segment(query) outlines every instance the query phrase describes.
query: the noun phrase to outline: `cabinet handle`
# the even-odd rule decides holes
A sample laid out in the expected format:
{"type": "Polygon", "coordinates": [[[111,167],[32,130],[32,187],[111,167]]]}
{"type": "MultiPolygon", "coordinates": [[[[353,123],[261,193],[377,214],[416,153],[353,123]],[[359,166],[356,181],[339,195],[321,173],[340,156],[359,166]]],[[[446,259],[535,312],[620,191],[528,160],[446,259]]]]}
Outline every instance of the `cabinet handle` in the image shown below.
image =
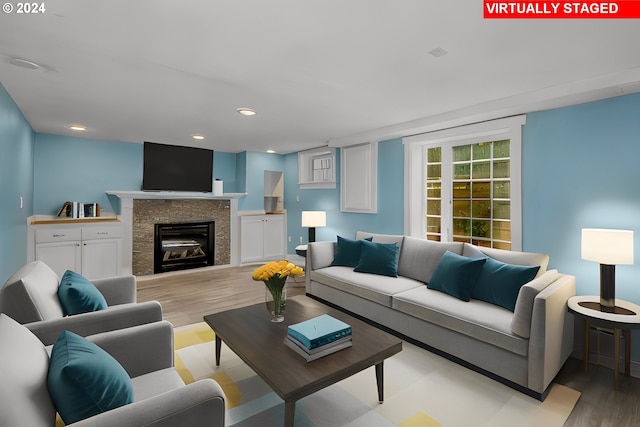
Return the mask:
{"type": "Polygon", "coordinates": [[[76,246],[80,246],[80,244],[78,243],[76,243],[76,246]]]}

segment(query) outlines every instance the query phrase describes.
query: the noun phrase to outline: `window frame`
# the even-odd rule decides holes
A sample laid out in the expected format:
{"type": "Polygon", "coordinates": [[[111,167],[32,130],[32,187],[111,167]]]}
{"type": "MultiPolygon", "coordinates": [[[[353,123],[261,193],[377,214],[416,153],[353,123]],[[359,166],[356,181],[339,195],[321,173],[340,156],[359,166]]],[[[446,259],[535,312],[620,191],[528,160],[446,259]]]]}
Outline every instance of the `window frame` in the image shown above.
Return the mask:
{"type": "MultiPolygon", "coordinates": [[[[441,130],[403,138],[405,161],[404,234],[424,239],[426,235],[426,178],[427,148],[442,146],[442,162],[443,192],[444,190],[444,176],[448,181],[452,181],[451,169],[452,165],[451,150],[453,146],[505,139],[510,139],[511,233],[511,251],[522,251],[522,183],[521,179],[522,127],[526,122],[526,114],[441,130]]],[[[442,218],[452,218],[452,193],[448,201],[443,193],[441,212],[442,218]]],[[[448,242],[453,241],[453,231],[449,223],[446,230],[441,230],[441,239],[448,242]]]]}

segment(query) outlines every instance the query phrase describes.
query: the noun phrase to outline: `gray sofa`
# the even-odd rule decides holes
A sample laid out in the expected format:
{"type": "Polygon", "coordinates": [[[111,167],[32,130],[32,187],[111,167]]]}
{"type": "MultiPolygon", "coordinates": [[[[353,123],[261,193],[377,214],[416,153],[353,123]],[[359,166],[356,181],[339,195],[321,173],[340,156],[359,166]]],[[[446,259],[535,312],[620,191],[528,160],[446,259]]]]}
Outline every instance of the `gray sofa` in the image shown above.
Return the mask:
{"type": "Polygon", "coordinates": [[[567,300],[575,294],[575,277],[547,269],[548,255],[483,248],[464,243],[443,243],[409,237],[358,232],[355,239],[371,238],[378,243],[395,243],[400,247],[397,268],[398,277],[358,272],[349,266],[331,266],[335,255],[336,242],[316,242],[308,244],[306,266],[306,291],[308,295],[365,318],[417,342],[425,347],[541,400],[545,398],[550,384],[571,353],[573,344],[573,318],[567,311],[567,300]],[[535,277],[518,290],[514,311],[483,301],[472,299],[467,302],[426,286],[446,250],[469,258],[488,257],[509,264],[540,267],[535,277]]]}
{"type": "MultiPolygon", "coordinates": [[[[174,367],[173,328],[169,322],[162,321],[94,335],[86,338],[111,355],[125,370],[131,381],[133,389],[133,402],[69,424],[73,426],[112,427],[152,426],[157,427],[186,426],[224,426],[226,413],[225,396],[218,383],[211,379],[205,379],[186,385],[174,367]]],[[[0,335],[4,343],[0,348],[0,362],[2,377],[0,384],[0,397],[2,404],[0,415],[0,426],[52,427],[56,425],[56,410],[54,406],[52,393],[48,385],[51,346],[47,347],[25,327],[4,314],[0,314],[0,335]]],[[[83,379],[85,388],[96,385],[95,376],[86,375],[83,379]]]]}

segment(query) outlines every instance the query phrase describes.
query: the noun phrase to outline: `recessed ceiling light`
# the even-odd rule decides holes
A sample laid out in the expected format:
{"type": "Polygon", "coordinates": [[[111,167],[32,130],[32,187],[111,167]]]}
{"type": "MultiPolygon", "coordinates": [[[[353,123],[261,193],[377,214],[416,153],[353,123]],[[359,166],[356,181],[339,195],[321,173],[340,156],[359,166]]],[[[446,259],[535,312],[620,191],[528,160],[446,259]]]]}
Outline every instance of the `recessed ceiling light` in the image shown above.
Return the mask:
{"type": "Polygon", "coordinates": [[[241,114],[242,115],[248,116],[252,116],[257,114],[254,110],[247,108],[237,108],[237,112],[241,114]]]}
{"type": "Polygon", "coordinates": [[[41,67],[37,64],[33,62],[26,60],[18,58],[9,58],[9,63],[17,67],[33,70],[37,70],[41,67]]]}
{"type": "Polygon", "coordinates": [[[272,149],[268,149],[267,151],[266,149],[266,152],[272,154],[276,153],[278,152],[272,149]]]}
{"type": "Polygon", "coordinates": [[[76,131],[85,131],[87,130],[86,126],[80,125],[72,125],[68,126],[68,129],[76,131]]]}
{"type": "Polygon", "coordinates": [[[193,139],[198,140],[204,140],[204,135],[200,134],[194,134],[192,135],[191,135],[193,139]]]}

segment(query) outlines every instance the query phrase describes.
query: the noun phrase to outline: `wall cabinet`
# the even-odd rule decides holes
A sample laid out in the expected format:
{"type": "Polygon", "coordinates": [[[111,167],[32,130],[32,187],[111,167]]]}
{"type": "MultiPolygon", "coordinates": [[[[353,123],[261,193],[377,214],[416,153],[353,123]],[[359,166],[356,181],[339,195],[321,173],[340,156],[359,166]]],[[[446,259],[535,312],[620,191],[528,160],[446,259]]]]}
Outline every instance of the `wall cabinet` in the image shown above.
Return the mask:
{"type": "Polygon", "coordinates": [[[285,258],[286,253],[285,234],[286,236],[285,223],[285,216],[281,214],[271,214],[269,215],[242,215],[240,220],[241,230],[241,263],[245,263],[261,261],[279,260],[285,258]]]}
{"type": "Polygon", "coordinates": [[[341,148],[341,212],[368,213],[377,213],[377,181],[378,143],[370,143],[360,144],[341,148]]]}
{"type": "Polygon", "coordinates": [[[72,224],[68,223],[62,224],[38,225],[30,225],[28,248],[29,254],[29,261],[41,260],[51,267],[60,278],[67,269],[75,271],[91,280],[101,278],[120,275],[122,263],[122,228],[120,224],[72,224]]]}

